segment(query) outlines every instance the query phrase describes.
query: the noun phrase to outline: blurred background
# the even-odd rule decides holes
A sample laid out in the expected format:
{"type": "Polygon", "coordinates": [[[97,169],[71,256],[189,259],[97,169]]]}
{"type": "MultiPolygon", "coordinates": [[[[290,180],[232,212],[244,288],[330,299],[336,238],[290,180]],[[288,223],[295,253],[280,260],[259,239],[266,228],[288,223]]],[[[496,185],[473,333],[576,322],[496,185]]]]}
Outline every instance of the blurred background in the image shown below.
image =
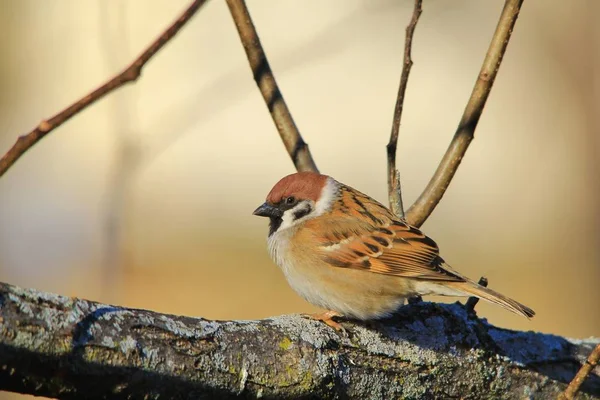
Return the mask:
{"type": "MultiPolygon", "coordinates": [[[[225,2],[209,1],[181,33],[145,67],[140,81],[117,91],[66,123],[30,150],[0,180],[0,280],[17,285],[126,306],[217,319],[249,319],[316,310],[291,291],[266,252],[267,221],[250,215],[278,179],[294,170],[254,82],[225,2]]],[[[600,251],[599,108],[600,4],[596,1],[527,0],[472,144],[448,192],[422,229],[437,241],[445,258],[455,268],[476,280],[484,274],[494,288],[534,308],[538,314],[531,322],[488,304],[478,304],[478,314],[503,327],[547,332],[574,337],[600,336],[600,313],[590,311],[600,303],[600,251]]],[[[287,1],[248,0],[248,6],[286,101],[321,171],[386,203],[385,153],[402,62],[404,30],[412,11],[412,1],[287,1]]],[[[6,152],[18,137],[123,69],[187,6],[188,1],[0,0],[0,153],[6,152]]],[[[407,207],[425,186],[452,137],[474,83],[504,1],[487,2],[426,0],[413,45],[413,65],[397,152],[407,207]]]]}

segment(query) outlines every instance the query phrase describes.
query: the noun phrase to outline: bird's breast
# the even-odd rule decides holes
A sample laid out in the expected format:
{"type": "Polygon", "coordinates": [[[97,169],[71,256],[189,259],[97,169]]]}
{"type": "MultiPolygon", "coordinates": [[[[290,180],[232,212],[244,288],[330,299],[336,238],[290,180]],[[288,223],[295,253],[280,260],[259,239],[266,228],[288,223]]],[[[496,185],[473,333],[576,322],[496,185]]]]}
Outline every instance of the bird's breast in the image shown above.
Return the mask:
{"type": "Polygon", "coordinates": [[[272,234],[268,240],[268,245],[270,256],[283,272],[288,282],[293,289],[304,298],[314,304],[313,298],[318,297],[318,293],[314,293],[314,286],[311,282],[315,276],[315,272],[313,267],[314,263],[310,259],[314,255],[307,246],[302,246],[292,240],[294,234],[293,230],[290,229],[272,234]]]}
{"type": "Polygon", "coordinates": [[[294,233],[286,230],[269,236],[268,244],[270,255],[283,272],[290,286],[302,297],[310,303],[319,307],[336,311],[344,315],[361,319],[367,319],[376,318],[388,315],[402,304],[406,295],[410,291],[407,280],[354,269],[334,267],[326,263],[317,252],[316,244],[293,237],[294,233]]]}

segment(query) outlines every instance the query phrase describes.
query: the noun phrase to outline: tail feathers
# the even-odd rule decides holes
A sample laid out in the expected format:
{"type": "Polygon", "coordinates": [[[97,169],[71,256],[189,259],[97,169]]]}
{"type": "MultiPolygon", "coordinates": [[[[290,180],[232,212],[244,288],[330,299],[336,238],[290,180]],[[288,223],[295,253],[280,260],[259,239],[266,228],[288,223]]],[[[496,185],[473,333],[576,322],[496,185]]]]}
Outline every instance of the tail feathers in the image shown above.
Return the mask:
{"type": "Polygon", "coordinates": [[[520,303],[497,292],[472,282],[456,283],[447,284],[462,292],[469,295],[474,296],[487,301],[501,306],[504,308],[517,314],[529,318],[533,317],[535,313],[532,309],[520,303]]]}

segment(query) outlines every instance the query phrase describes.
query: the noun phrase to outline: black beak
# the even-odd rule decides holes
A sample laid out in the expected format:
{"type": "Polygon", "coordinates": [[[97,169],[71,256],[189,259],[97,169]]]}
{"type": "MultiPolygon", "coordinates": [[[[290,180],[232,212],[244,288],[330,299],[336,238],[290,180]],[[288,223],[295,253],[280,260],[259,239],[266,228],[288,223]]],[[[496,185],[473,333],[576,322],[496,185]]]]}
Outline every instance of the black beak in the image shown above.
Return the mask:
{"type": "Polygon", "coordinates": [[[253,213],[253,215],[272,218],[281,218],[283,214],[280,209],[266,202],[265,203],[258,207],[253,213]]]}

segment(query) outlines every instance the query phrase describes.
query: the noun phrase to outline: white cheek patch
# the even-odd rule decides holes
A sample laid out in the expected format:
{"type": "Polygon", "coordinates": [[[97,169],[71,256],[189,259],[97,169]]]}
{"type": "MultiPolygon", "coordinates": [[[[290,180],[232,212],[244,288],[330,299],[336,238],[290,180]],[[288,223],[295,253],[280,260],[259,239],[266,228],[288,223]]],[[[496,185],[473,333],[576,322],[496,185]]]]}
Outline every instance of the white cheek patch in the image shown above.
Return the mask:
{"type": "Polygon", "coordinates": [[[323,214],[331,209],[332,204],[337,195],[339,191],[339,184],[332,178],[328,177],[325,185],[322,190],[320,195],[320,199],[316,202],[315,207],[315,211],[314,216],[318,216],[323,214]]]}

